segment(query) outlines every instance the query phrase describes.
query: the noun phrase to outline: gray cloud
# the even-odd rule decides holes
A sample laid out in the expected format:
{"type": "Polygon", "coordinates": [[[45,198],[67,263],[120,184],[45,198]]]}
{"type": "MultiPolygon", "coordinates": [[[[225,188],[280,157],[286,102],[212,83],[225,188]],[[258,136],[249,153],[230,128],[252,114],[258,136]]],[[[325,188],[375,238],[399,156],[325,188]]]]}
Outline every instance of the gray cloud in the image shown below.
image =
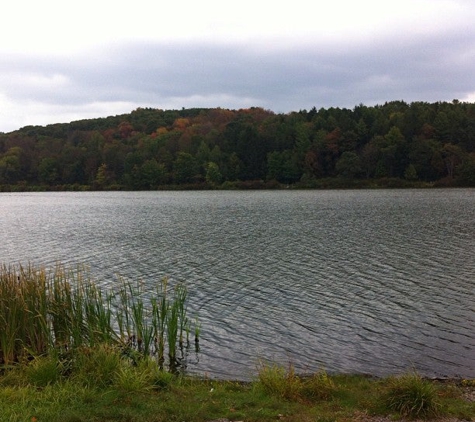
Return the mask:
{"type": "Polygon", "coordinates": [[[201,106],[238,108],[248,106],[261,106],[280,112],[316,107],[352,107],[360,102],[369,105],[400,99],[407,101],[432,101],[462,99],[475,92],[475,32],[465,30],[459,32],[412,38],[405,36],[369,41],[365,45],[339,44],[330,49],[312,42],[291,48],[274,45],[267,49],[258,45],[232,45],[138,42],[105,48],[70,57],[46,56],[5,55],[0,58],[0,92],[13,102],[30,102],[67,107],[85,107],[93,103],[121,103],[164,108],[201,106]]]}

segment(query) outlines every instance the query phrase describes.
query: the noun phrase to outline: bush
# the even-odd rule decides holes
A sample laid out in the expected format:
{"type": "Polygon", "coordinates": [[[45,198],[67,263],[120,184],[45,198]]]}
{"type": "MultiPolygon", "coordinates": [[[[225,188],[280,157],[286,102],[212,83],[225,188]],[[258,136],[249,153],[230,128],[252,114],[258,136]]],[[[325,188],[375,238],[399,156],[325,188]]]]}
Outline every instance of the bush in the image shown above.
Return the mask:
{"type": "Polygon", "coordinates": [[[383,398],[385,406],[391,410],[396,411],[401,415],[406,417],[421,418],[433,417],[439,413],[440,407],[435,386],[429,381],[422,379],[415,371],[401,376],[390,378],[388,382],[387,392],[385,393],[383,398]]]}

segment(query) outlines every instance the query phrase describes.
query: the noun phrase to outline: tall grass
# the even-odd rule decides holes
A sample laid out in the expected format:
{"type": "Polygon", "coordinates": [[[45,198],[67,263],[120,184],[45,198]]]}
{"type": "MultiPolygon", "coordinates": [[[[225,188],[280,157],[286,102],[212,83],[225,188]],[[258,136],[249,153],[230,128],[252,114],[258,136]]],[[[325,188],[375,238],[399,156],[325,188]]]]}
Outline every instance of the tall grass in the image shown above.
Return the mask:
{"type": "Polygon", "coordinates": [[[435,386],[429,381],[423,379],[420,375],[415,372],[409,372],[409,373],[396,377],[389,378],[386,394],[383,395],[383,401],[388,408],[397,412],[406,417],[419,418],[425,418],[437,416],[440,409],[440,404],[435,386]]]}
{"type": "Polygon", "coordinates": [[[51,341],[51,334],[48,328],[48,312],[47,281],[43,273],[38,274],[31,268],[10,268],[3,265],[0,269],[0,324],[2,328],[0,332],[0,361],[8,365],[20,359],[26,351],[46,350],[51,341]]]}
{"type": "Polygon", "coordinates": [[[173,296],[169,297],[167,292],[168,280],[164,279],[158,283],[154,292],[145,291],[141,282],[136,285],[121,279],[118,288],[105,291],[91,281],[83,269],[67,270],[60,265],[48,271],[44,268],[2,265],[0,271],[0,364],[8,365],[52,352],[71,353],[78,349],[91,348],[101,345],[117,346],[135,361],[145,357],[154,357],[164,368],[166,344],[168,347],[169,367],[174,370],[181,364],[177,354],[177,347],[183,351],[183,331],[189,332],[189,322],[186,311],[187,289],[181,283],[175,287],[173,296]]]}
{"type": "Polygon", "coordinates": [[[289,364],[288,368],[275,364],[269,364],[260,360],[258,367],[258,384],[269,394],[278,396],[286,400],[311,401],[325,400],[330,398],[335,392],[335,386],[331,378],[323,370],[311,376],[301,377],[296,374],[293,365],[289,364]]]}

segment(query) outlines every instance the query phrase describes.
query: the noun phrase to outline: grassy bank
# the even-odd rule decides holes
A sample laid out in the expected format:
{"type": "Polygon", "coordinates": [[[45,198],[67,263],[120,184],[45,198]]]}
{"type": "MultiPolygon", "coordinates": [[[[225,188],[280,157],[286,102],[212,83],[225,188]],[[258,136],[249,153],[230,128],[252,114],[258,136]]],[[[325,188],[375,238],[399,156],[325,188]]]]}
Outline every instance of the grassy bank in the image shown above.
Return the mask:
{"type": "Polygon", "coordinates": [[[438,383],[422,379],[416,372],[384,379],[342,375],[329,376],[323,371],[307,377],[296,376],[291,364],[287,367],[257,361],[255,379],[248,383],[192,378],[185,373],[187,351],[199,346],[199,325],[192,325],[187,315],[187,292],[185,286],[178,284],[172,288],[166,279],[159,281],[153,291],[144,291],[144,285],[121,281],[117,283],[117,289],[102,290],[80,270],[70,271],[59,266],[50,271],[40,268],[2,266],[0,273],[0,421],[56,422],[105,421],[208,421],[222,419],[233,421],[364,421],[377,416],[393,420],[404,417],[433,419],[447,416],[464,420],[475,420],[475,381],[438,383]]]}
{"type": "Polygon", "coordinates": [[[5,371],[0,378],[0,421],[23,422],[135,421],[139,422],[183,421],[209,421],[221,419],[232,421],[339,421],[400,420],[404,417],[414,417],[435,420],[446,417],[462,420],[475,420],[475,403],[467,400],[467,394],[475,391],[473,383],[471,387],[453,383],[440,383],[423,380],[413,373],[398,378],[376,379],[360,376],[341,375],[329,377],[323,372],[307,378],[300,378],[291,372],[276,366],[259,367],[254,382],[244,383],[198,379],[157,370],[155,362],[143,360],[136,366],[113,349],[104,346],[93,349],[86,349],[72,362],[59,361],[51,357],[42,357],[5,371]]]}

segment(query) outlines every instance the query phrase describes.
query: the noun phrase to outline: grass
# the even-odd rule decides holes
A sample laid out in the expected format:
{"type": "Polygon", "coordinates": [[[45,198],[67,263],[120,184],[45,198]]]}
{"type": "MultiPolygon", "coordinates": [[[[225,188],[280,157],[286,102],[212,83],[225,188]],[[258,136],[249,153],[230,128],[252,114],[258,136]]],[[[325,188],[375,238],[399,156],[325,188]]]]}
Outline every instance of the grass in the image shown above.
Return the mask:
{"type": "Polygon", "coordinates": [[[330,399],[336,391],[335,385],[332,379],[323,370],[310,376],[301,377],[296,375],[293,365],[290,363],[287,369],[281,366],[274,364],[265,363],[261,361],[258,366],[258,377],[259,385],[268,393],[282,398],[288,400],[311,402],[330,399]]]}
{"type": "MultiPolygon", "coordinates": [[[[185,347],[189,347],[189,337],[193,330],[187,316],[187,290],[182,284],[171,290],[167,279],[158,283],[154,292],[145,292],[141,283],[133,284],[122,280],[117,291],[101,291],[82,271],[68,272],[60,265],[51,272],[30,267],[7,268],[2,266],[0,273],[0,421],[56,422],[103,421],[141,421],[145,422],[182,421],[194,422],[225,418],[231,421],[349,421],[366,420],[370,416],[385,416],[393,420],[404,418],[430,418],[446,416],[466,420],[475,420],[475,403],[465,400],[463,394],[475,390],[475,380],[464,380],[459,383],[436,383],[423,379],[414,371],[401,376],[378,379],[361,376],[329,375],[323,370],[309,376],[298,376],[291,364],[285,367],[277,364],[258,362],[255,381],[247,383],[191,378],[179,370],[185,347]]],[[[196,349],[198,348],[200,327],[197,320],[194,329],[196,349]]]]}
{"type": "Polygon", "coordinates": [[[438,415],[440,410],[441,404],[437,394],[437,390],[434,384],[428,381],[423,379],[420,375],[415,372],[411,372],[398,377],[393,377],[388,380],[384,397],[384,401],[387,407],[392,410],[397,412],[403,416],[414,418],[423,418],[434,417],[438,415]]]}
{"type": "MultiPolygon", "coordinates": [[[[153,356],[160,363],[160,368],[165,369],[167,358],[164,350],[168,347],[168,368],[174,371],[180,369],[181,361],[189,348],[189,334],[191,327],[186,310],[187,288],[178,283],[170,293],[167,278],[158,283],[154,292],[145,291],[141,283],[134,284],[121,279],[116,290],[103,290],[87,277],[87,273],[80,269],[73,271],[59,265],[50,272],[43,268],[25,267],[7,267],[3,264],[0,268],[0,361],[0,365],[7,366],[47,354],[61,356],[74,354],[78,350],[106,345],[118,347],[134,361],[153,356]]],[[[195,333],[199,333],[199,328],[195,328],[195,333]]]]}
{"type": "MultiPolygon", "coordinates": [[[[384,416],[392,420],[399,420],[408,413],[392,406],[387,400],[395,382],[405,387],[406,379],[397,381],[393,378],[378,379],[361,376],[337,375],[331,376],[321,371],[313,376],[299,377],[291,369],[268,364],[260,368],[254,381],[246,383],[195,378],[159,370],[155,359],[143,359],[136,365],[117,350],[107,349],[96,351],[84,349],[77,354],[78,360],[70,367],[53,365],[54,360],[47,356],[7,369],[0,378],[0,421],[50,422],[135,421],[151,422],[172,421],[200,422],[225,418],[231,421],[352,421],[363,420],[370,416],[384,416]],[[48,375],[51,369],[54,375],[48,375]]],[[[421,380],[431,385],[438,403],[437,415],[475,421],[475,403],[463,399],[464,388],[473,388],[454,383],[437,383],[421,380]]],[[[434,416],[426,412],[417,416],[427,418],[434,416]]],[[[404,377],[413,377],[412,372],[404,377]]]]}

